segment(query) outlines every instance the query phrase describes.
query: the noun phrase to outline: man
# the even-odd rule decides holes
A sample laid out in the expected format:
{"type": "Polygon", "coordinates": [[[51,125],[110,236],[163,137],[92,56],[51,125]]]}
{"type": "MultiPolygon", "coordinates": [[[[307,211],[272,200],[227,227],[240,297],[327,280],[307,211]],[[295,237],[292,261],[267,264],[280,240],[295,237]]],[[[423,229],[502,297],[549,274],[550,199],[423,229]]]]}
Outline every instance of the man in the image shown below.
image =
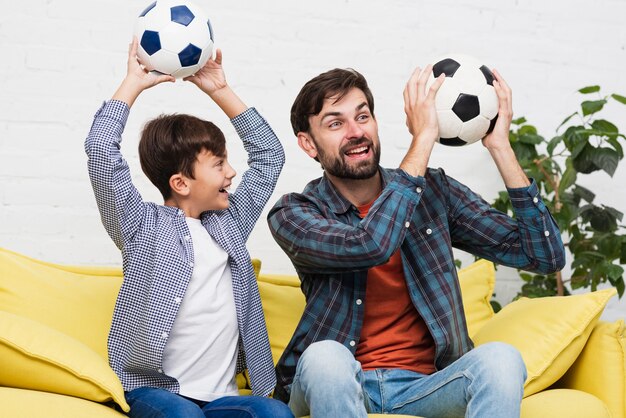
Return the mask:
{"type": "Polygon", "coordinates": [[[334,69],[307,81],[291,108],[291,122],[300,147],[323,167],[325,176],[309,183],[302,193],[283,195],[267,216],[273,236],[292,261],[300,277],[307,302],[303,317],[277,366],[278,384],[274,396],[287,402],[296,416],[309,414],[313,417],[363,417],[368,412],[427,416],[518,417],[526,373],[520,354],[511,346],[495,342],[474,348],[467,332],[452,246],[501,264],[542,273],[558,271],[564,264],[564,250],[559,231],[540,197],[536,184],[525,176],[509,144],[508,135],[513,112],[511,90],[496,70],[494,85],[499,101],[499,114],[493,132],[482,140],[497,166],[507,188],[515,210],[516,220],[493,209],[469,188],[427,165],[439,132],[434,98],[445,77],[441,75],[430,88],[425,87],[433,66],[415,70],[403,91],[407,125],[413,139],[398,169],[392,170],[379,167],[380,146],[373,97],[363,76],[354,70],[334,69]]]}

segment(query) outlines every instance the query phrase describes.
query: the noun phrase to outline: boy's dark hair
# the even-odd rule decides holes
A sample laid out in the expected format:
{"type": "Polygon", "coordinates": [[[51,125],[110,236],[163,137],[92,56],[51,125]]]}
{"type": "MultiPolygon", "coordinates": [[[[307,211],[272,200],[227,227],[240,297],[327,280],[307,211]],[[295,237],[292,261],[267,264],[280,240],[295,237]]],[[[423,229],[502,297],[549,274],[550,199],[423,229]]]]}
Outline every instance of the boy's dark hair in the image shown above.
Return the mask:
{"type": "Polygon", "coordinates": [[[341,69],[337,68],[321,74],[315,77],[309,81],[302,87],[291,108],[291,122],[294,133],[303,132],[308,132],[310,128],[309,117],[320,113],[324,104],[324,100],[337,95],[336,102],[341,99],[353,88],[357,88],[363,91],[366,97],[371,114],[374,116],[374,100],[365,78],[360,73],[353,69],[341,69]]]}
{"type": "Polygon", "coordinates": [[[153,184],[158,188],[165,200],[171,197],[171,189],[169,183],[170,177],[178,172],[190,178],[194,178],[193,167],[199,153],[204,150],[208,151],[217,156],[223,157],[226,151],[225,138],[222,132],[215,124],[190,115],[180,114],[173,114],[169,115],[162,115],[146,123],[143,129],[139,143],[139,157],[142,170],[153,184]]]}

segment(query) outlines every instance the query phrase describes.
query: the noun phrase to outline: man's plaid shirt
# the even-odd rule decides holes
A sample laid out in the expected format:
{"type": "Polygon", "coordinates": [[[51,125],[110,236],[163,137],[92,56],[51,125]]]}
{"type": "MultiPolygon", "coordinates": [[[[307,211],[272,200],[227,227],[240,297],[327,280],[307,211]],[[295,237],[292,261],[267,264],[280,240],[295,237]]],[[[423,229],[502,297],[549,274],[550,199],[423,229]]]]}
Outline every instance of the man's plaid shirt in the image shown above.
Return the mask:
{"type": "Polygon", "coordinates": [[[536,272],[547,273],[560,270],[566,261],[558,227],[540,197],[536,184],[532,181],[530,187],[508,190],[515,213],[516,220],[494,209],[476,193],[439,170],[429,169],[425,177],[413,177],[401,170],[381,169],[384,189],[365,218],[361,219],[357,209],[341,196],[325,176],[309,183],[302,193],[287,194],[278,201],[268,215],[269,226],[276,241],[287,254],[296,268],[306,300],[305,310],[292,338],[277,365],[278,383],[275,396],[287,401],[299,357],[312,342],[335,339],[354,353],[358,344],[363,319],[367,271],[371,267],[382,264],[400,247],[407,284],[413,304],[427,325],[436,345],[435,365],[438,370],[445,367],[473,348],[467,329],[452,248],[455,247],[500,264],[536,272]]]}
{"type": "MultiPolygon", "coordinates": [[[[194,259],[193,245],[183,210],[144,201],[132,183],[128,165],[120,153],[122,134],[130,110],[124,102],[110,100],[98,110],[85,143],[89,173],[103,223],[108,233],[122,253],[124,278],[116,303],[108,343],[110,365],[119,377],[126,392],[142,386],[158,387],[179,393],[178,380],[163,373],[162,356],[172,326],[192,275],[194,259]]],[[[235,192],[229,196],[230,204],[228,210],[204,212],[201,217],[202,225],[228,254],[240,337],[239,341],[238,372],[247,364],[253,394],[266,396],[274,389],[276,378],[259,293],[249,254],[245,243],[273,190],[284,162],[283,148],[271,128],[253,107],[231,120],[249,156],[249,166],[235,192]]]]}

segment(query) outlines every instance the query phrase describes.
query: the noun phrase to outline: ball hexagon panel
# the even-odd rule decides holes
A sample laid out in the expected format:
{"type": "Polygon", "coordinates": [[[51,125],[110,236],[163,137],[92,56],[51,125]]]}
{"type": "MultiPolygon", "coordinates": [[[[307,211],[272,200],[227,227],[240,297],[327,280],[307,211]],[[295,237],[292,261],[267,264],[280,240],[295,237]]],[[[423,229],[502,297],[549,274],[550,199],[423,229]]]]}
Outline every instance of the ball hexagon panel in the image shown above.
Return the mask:
{"type": "Polygon", "coordinates": [[[451,109],[447,110],[437,111],[439,122],[439,134],[440,138],[453,138],[458,136],[464,123],[454,114],[451,109]]]}
{"type": "MultiPolygon", "coordinates": [[[[443,84],[438,91],[435,100],[435,105],[437,110],[447,110],[451,109],[454,104],[459,96],[460,92],[456,83],[455,79],[451,78],[446,78],[443,84]]],[[[429,89],[431,83],[426,85],[429,89]]]]}
{"type": "Polygon", "coordinates": [[[151,57],[150,62],[152,64],[152,68],[149,70],[155,70],[161,73],[166,74],[172,74],[181,68],[179,57],[176,53],[163,49],[162,49],[151,57]],[[155,62],[159,64],[155,65],[155,62]]]}
{"type": "Polygon", "coordinates": [[[499,103],[497,95],[493,86],[489,85],[486,85],[482,92],[479,94],[478,98],[480,105],[480,114],[488,119],[492,119],[497,116],[499,107],[499,103]]]}
{"type": "Polygon", "coordinates": [[[458,137],[468,143],[472,143],[477,141],[483,138],[486,134],[489,127],[489,120],[480,115],[464,123],[459,133],[458,137]]]}

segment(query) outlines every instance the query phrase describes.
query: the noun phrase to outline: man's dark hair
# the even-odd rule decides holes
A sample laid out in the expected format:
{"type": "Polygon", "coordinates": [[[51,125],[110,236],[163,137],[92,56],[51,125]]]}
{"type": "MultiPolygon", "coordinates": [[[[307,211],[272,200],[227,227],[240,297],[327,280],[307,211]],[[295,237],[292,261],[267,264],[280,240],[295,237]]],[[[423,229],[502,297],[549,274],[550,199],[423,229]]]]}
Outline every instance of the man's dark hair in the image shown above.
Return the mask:
{"type": "Polygon", "coordinates": [[[335,102],[340,100],[353,88],[358,88],[364,92],[371,113],[374,117],[374,100],[365,78],[358,71],[351,69],[341,69],[337,68],[321,74],[310,80],[301,89],[292,106],[290,115],[292,127],[295,135],[299,132],[308,132],[310,128],[309,117],[320,113],[324,104],[324,100],[337,95],[335,102]]]}
{"type": "Polygon", "coordinates": [[[178,172],[190,178],[194,178],[193,168],[198,155],[201,151],[206,150],[219,157],[223,157],[226,151],[225,138],[222,132],[215,124],[190,115],[178,114],[162,115],[146,123],[143,129],[139,144],[139,157],[142,170],[153,184],[158,188],[165,200],[171,197],[171,189],[169,183],[170,177],[178,172]]]}

